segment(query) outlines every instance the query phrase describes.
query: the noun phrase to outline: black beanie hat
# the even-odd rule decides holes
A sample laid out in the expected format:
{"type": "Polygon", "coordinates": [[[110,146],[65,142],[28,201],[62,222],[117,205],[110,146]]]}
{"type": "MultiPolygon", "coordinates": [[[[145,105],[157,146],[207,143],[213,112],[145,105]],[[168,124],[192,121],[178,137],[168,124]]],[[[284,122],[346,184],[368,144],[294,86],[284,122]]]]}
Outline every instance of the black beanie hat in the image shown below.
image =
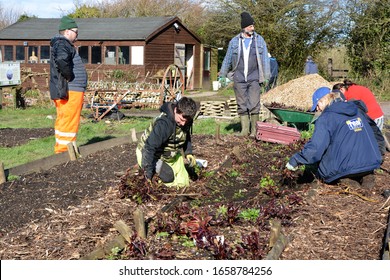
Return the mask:
{"type": "Polygon", "coordinates": [[[244,28],[251,25],[254,25],[254,20],[248,12],[245,12],[241,13],[241,28],[244,28]]]}

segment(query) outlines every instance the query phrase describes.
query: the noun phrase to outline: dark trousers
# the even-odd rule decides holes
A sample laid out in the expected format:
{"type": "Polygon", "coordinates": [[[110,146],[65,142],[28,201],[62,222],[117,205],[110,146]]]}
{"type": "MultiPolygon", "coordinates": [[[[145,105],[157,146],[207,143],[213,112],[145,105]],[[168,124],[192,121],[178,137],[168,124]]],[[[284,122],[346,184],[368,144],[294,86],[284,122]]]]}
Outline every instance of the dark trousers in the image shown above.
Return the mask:
{"type": "Polygon", "coordinates": [[[234,89],[237,103],[238,107],[237,111],[238,115],[253,114],[258,114],[260,111],[260,93],[261,89],[260,85],[258,81],[254,81],[250,82],[244,82],[242,83],[234,82],[234,89]]]}

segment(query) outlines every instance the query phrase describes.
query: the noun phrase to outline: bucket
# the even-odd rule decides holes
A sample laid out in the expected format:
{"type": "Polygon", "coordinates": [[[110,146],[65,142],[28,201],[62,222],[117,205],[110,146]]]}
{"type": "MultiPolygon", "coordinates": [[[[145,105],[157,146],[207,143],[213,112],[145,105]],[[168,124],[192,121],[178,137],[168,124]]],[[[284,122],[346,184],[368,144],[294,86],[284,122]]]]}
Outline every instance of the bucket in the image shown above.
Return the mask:
{"type": "Polygon", "coordinates": [[[108,57],[111,58],[115,57],[115,52],[108,52],[108,57]]]}
{"type": "Polygon", "coordinates": [[[218,91],[219,87],[219,81],[215,81],[211,82],[213,83],[213,91],[218,91]]]}

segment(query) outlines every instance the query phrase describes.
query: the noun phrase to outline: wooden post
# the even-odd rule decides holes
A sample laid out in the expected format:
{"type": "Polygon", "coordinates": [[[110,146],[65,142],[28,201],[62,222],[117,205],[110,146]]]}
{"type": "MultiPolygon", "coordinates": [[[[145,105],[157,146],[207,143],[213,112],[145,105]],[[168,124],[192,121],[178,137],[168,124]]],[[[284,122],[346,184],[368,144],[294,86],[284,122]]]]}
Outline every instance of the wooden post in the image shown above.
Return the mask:
{"type": "Polygon", "coordinates": [[[0,111],[2,109],[2,105],[3,95],[2,87],[0,87],[0,111]]]}
{"type": "Polygon", "coordinates": [[[0,162],[0,184],[4,183],[6,182],[6,178],[4,170],[4,166],[3,162],[0,162]]]}
{"type": "Polygon", "coordinates": [[[133,142],[137,142],[137,139],[136,132],[135,128],[132,128],[131,130],[131,134],[132,140],[133,142]]]}
{"type": "Polygon", "coordinates": [[[146,232],[144,216],[143,212],[138,207],[134,212],[133,218],[134,220],[135,228],[139,237],[146,239],[146,232]]]}
{"type": "Polygon", "coordinates": [[[116,222],[115,221],[114,226],[122,236],[127,242],[131,243],[131,238],[133,234],[132,230],[127,226],[123,220],[120,220],[116,222]]]}
{"type": "Polygon", "coordinates": [[[328,75],[331,77],[333,77],[333,62],[332,58],[328,58],[328,63],[327,67],[328,75]]]}
{"type": "Polygon", "coordinates": [[[216,127],[216,143],[217,145],[220,141],[220,124],[218,123],[216,127]]]}
{"type": "Polygon", "coordinates": [[[71,142],[67,144],[68,153],[71,161],[75,161],[77,159],[76,154],[76,152],[72,142],[71,142]]]}

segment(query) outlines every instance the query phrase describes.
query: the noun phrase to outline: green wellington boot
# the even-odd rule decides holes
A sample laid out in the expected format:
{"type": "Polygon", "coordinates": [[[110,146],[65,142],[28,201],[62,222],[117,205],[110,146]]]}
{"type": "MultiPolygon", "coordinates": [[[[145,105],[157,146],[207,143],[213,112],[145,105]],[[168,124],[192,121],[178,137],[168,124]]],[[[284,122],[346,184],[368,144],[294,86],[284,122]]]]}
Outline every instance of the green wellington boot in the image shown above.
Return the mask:
{"type": "Polygon", "coordinates": [[[240,136],[248,136],[249,134],[249,130],[250,122],[249,115],[240,115],[241,125],[241,131],[240,136]]]}
{"type": "Polygon", "coordinates": [[[259,114],[252,114],[250,117],[250,121],[251,125],[250,130],[251,131],[250,135],[251,137],[255,137],[256,135],[256,124],[258,120],[259,122],[259,114]]]}

